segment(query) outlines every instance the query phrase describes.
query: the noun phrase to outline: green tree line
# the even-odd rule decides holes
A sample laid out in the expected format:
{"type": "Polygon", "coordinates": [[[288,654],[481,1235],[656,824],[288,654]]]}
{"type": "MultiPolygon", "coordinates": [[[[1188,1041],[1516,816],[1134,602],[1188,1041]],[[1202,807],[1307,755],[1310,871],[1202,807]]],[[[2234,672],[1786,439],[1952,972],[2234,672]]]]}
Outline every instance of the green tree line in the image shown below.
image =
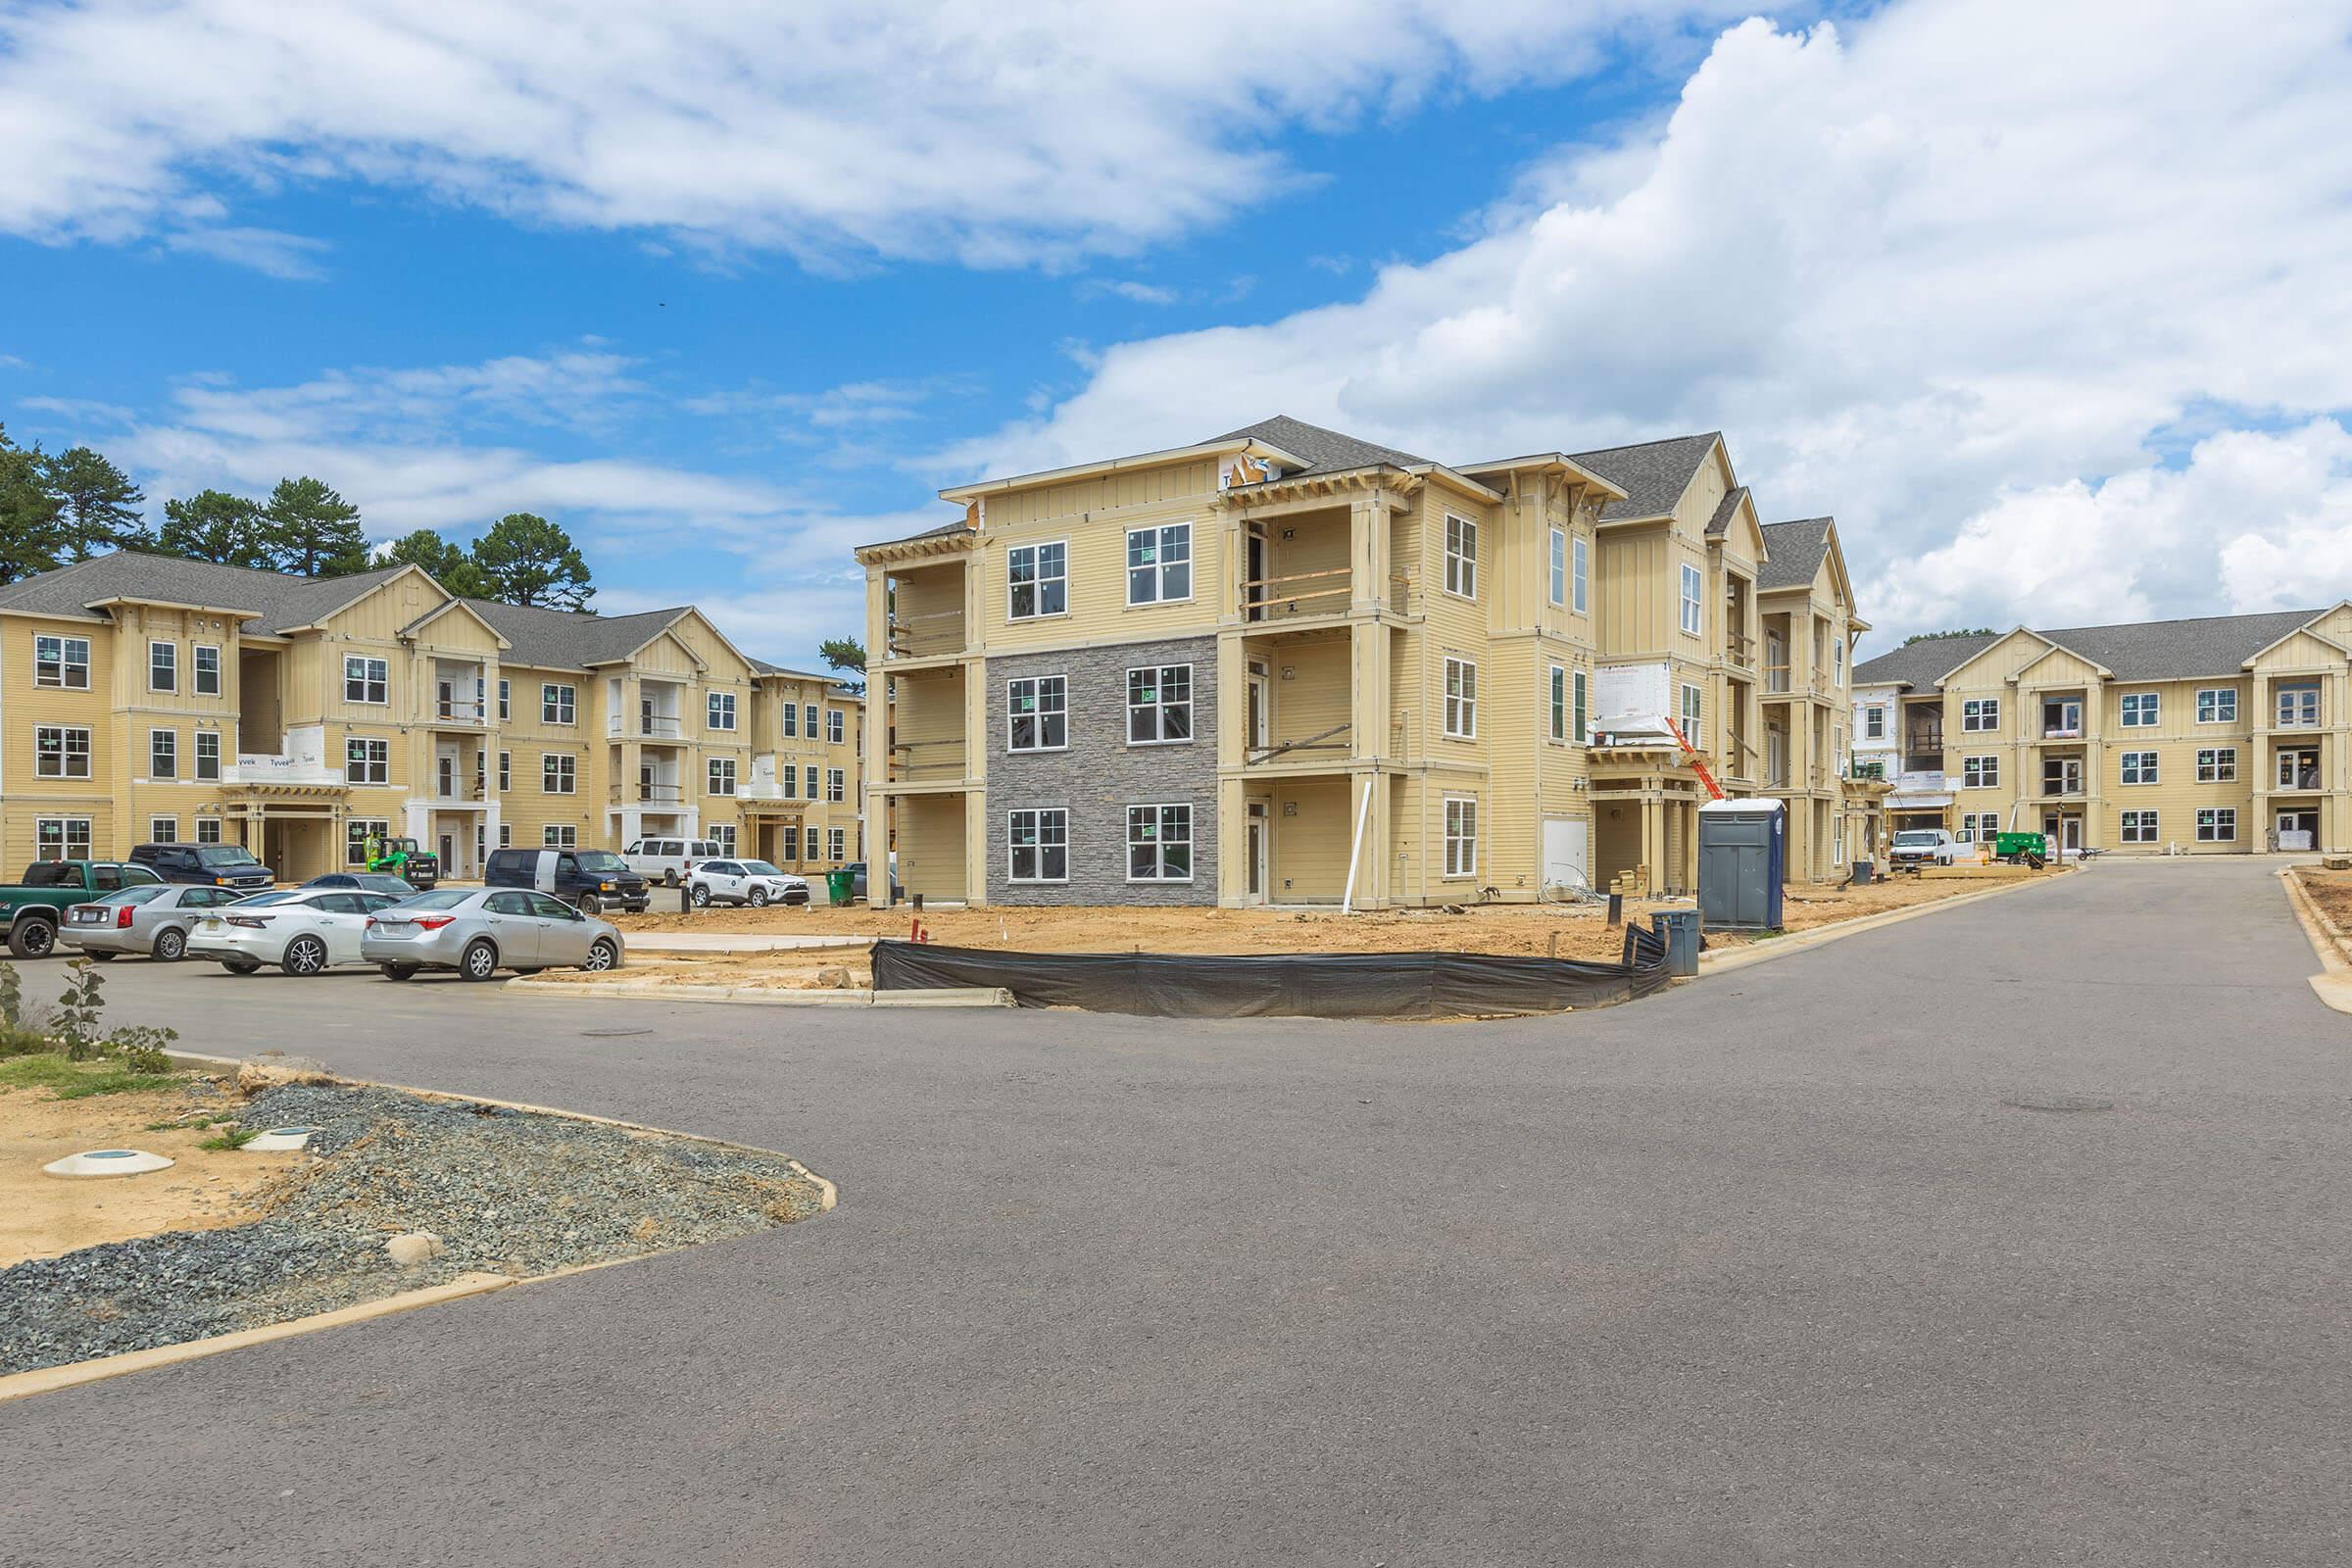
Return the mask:
{"type": "Polygon", "coordinates": [[[456,595],[582,612],[595,592],[585,560],[562,526],[523,512],[502,517],[465,547],[429,529],[418,529],[383,548],[369,546],[358,507],[316,477],[282,478],[265,501],[212,489],[166,501],[161,527],[150,527],[143,490],[104,455],[84,445],[54,454],[13,443],[0,425],[0,585],[120,549],[317,577],[345,575],[392,564],[417,564],[456,595]]]}

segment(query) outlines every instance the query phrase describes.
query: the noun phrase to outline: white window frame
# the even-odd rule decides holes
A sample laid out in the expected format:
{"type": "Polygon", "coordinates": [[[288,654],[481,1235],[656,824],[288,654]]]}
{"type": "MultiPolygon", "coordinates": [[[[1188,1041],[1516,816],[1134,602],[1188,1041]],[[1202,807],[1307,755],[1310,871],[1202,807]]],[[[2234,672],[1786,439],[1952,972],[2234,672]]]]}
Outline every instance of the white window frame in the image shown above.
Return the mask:
{"type": "Polygon", "coordinates": [[[86,726],[39,725],[34,729],[35,745],[35,777],[58,779],[90,779],[93,775],[92,730],[86,726]],[[77,736],[81,739],[78,753],[74,749],[71,738],[77,736]],[[73,765],[77,757],[80,764],[77,771],[73,765]]]}
{"type": "Polygon", "coordinates": [[[844,710],[836,708],[826,709],[825,716],[827,744],[842,744],[846,735],[846,722],[844,710]]]}
{"type": "Polygon", "coordinates": [[[1060,538],[1008,547],[1006,554],[1006,620],[1013,621],[1049,618],[1068,614],[1068,541],[1060,538]],[[1018,590],[1024,586],[1032,590],[1032,606],[1026,612],[1017,608],[1018,590]],[[1052,564],[1056,569],[1048,573],[1048,552],[1058,552],[1052,564]],[[1024,582],[1014,575],[1025,565],[1030,577],[1024,582]],[[1053,608],[1047,608],[1049,599],[1059,599],[1053,608]]]}
{"type": "Polygon", "coordinates": [[[1444,583],[1446,594],[1474,602],[1478,598],[1479,553],[1478,522],[1474,519],[1447,512],[1444,516],[1444,583]]]}
{"type": "Polygon", "coordinates": [[[818,799],[819,786],[818,782],[819,770],[816,764],[809,764],[805,767],[805,780],[806,788],[804,798],[812,802],[818,799]]]}
{"type": "Polygon", "coordinates": [[[2123,694],[2121,704],[2121,728],[2138,728],[2159,727],[2161,720],[2161,692],[2137,692],[2123,694]]]}
{"type": "Polygon", "coordinates": [[[800,705],[796,702],[786,702],[780,705],[780,738],[799,739],[801,734],[800,717],[800,705]]]}
{"type": "Polygon", "coordinates": [[[1444,847],[1444,880],[1475,880],[1477,875],[1478,848],[1478,801],[1476,797],[1448,795],[1444,797],[1443,817],[1444,847]]]}
{"type": "Polygon", "coordinates": [[[151,639],[148,644],[148,688],[149,692],[177,693],[177,645],[168,640],[151,639]],[[160,670],[165,679],[159,684],[157,678],[160,670]]]}
{"type": "Polygon", "coordinates": [[[731,692],[711,691],[707,694],[707,729],[714,731],[732,732],[736,729],[737,713],[736,695],[731,692]]]}
{"type": "Polygon", "coordinates": [[[1193,854],[1193,808],[1190,802],[1130,805],[1127,808],[1127,880],[1131,883],[1190,883],[1195,880],[1193,854]],[[1180,876],[1167,871],[1167,847],[1178,844],[1183,847],[1186,869],[1180,876]],[[1153,870],[1140,876],[1135,869],[1138,848],[1150,847],[1153,870]],[[1142,817],[1146,836],[1138,838],[1138,818],[1142,817]],[[1180,823],[1180,832],[1172,830],[1172,824],[1180,823]],[[1170,813],[1181,813],[1180,819],[1170,813]]]}
{"type": "Polygon", "coordinates": [[[1193,663],[1177,664],[1131,666],[1126,669],[1127,745],[1134,747],[1194,744],[1193,663]],[[1168,713],[1182,710],[1185,733],[1178,735],[1166,734],[1168,713]],[[1149,680],[1149,701],[1138,701],[1138,677],[1149,680]],[[1182,687],[1182,699],[1170,698],[1171,676],[1177,677],[1182,687]],[[1138,735],[1139,718],[1144,721],[1149,733],[1138,735]]]}
{"type": "Polygon", "coordinates": [[[1444,661],[1444,735],[1448,739],[1475,740],[1477,736],[1478,703],[1477,683],[1478,667],[1475,662],[1447,655],[1444,661]]]}
{"type": "Polygon", "coordinates": [[[543,826],[542,847],[577,849],[577,829],[575,824],[565,823],[550,823],[543,826]]]}
{"type": "Polygon", "coordinates": [[[1186,521],[1125,531],[1127,605],[1131,608],[1189,602],[1193,597],[1193,523],[1186,521]],[[1139,540],[1153,559],[1138,563],[1137,556],[1139,540]],[[1182,592],[1170,591],[1170,577],[1180,572],[1182,592]],[[1180,550],[1181,557],[1171,553],[1180,550]]]}
{"type": "Polygon", "coordinates": [[[1589,541],[1580,534],[1571,540],[1571,612],[1583,615],[1589,610],[1589,541]]]}
{"type": "Polygon", "coordinates": [[[36,818],[35,858],[41,860],[92,859],[92,818],[85,816],[48,816],[36,818]]]}
{"type": "Polygon", "coordinates": [[[1036,808],[1007,810],[1007,882],[1026,884],[1064,884],[1068,883],[1069,842],[1069,813],[1066,808],[1036,808]],[[1044,875],[1049,850],[1060,849],[1062,859],[1061,875],[1056,876],[1044,875]],[[1020,858],[1025,848],[1031,855],[1031,875],[1020,875],[1020,858]],[[1050,819],[1058,819],[1052,824],[1059,828],[1059,844],[1050,842],[1046,836],[1050,819]],[[1028,818],[1029,844],[1023,845],[1019,839],[1023,818],[1028,818]]]}
{"type": "Polygon", "coordinates": [[[381,842],[390,839],[390,818],[348,818],[346,824],[346,866],[365,869],[367,861],[367,843],[371,834],[381,842]]]}
{"type": "Polygon", "coordinates": [[[220,644],[192,644],[191,653],[191,690],[193,695],[220,696],[222,692],[222,682],[220,644]],[[207,685],[206,654],[211,656],[210,681],[207,685]]]}
{"type": "Polygon", "coordinates": [[[706,795],[731,797],[737,793],[737,760],[730,757],[712,757],[707,759],[706,777],[706,795]]]}
{"type": "Polygon", "coordinates": [[[2233,747],[2200,748],[2196,753],[2196,781],[2202,784],[2232,783],[2237,780],[2237,749],[2233,747]]]}
{"type": "Polygon", "coordinates": [[[1864,738],[1873,741],[1885,740],[1886,733],[1886,710],[1885,704],[1865,704],[1862,709],[1863,718],[1864,738]]]}
{"type": "Polygon", "coordinates": [[[1568,533],[1564,528],[1554,527],[1549,530],[1547,550],[1547,600],[1554,607],[1564,607],[1567,601],[1568,581],[1568,533]]]}
{"type": "Polygon", "coordinates": [[[1590,708],[1590,676],[1586,669],[1578,667],[1572,671],[1573,724],[1577,745],[1591,745],[1590,708]]]}
{"type": "Polygon", "coordinates": [[[2195,836],[2197,842],[2214,843],[2234,843],[2236,838],[2236,808],[2197,808],[2195,836]]]}
{"type": "Polygon", "coordinates": [[[346,739],[346,784],[370,785],[380,786],[388,784],[390,740],[354,736],[346,739]]]}
{"type": "Polygon", "coordinates": [[[512,792],[512,751],[503,750],[498,753],[498,787],[501,794],[512,792]]]}
{"type": "Polygon", "coordinates": [[[499,828],[498,848],[512,848],[512,823],[502,821],[499,828]]]}
{"type": "Polygon", "coordinates": [[[2199,688],[2195,694],[2194,722],[2201,724],[2233,724],[2237,721],[2239,693],[2234,686],[2214,688],[2199,688]]]}
{"type": "Polygon", "coordinates": [[[542,685],[541,704],[543,724],[574,726],[577,719],[577,692],[574,684],[549,682],[542,685]]]}
{"type": "Polygon", "coordinates": [[[344,660],[345,705],[389,706],[389,660],[360,655],[347,655],[344,660]]]}
{"type": "Polygon", "coordinates": [[[1006,749],[1008,754],[1052,753],[1068,750],[1067,675],[1054,674],[1010,678],[1007,682],[1007,712],[1006,749]],[[1023,745],[1018,742],[1018,722],[1025,716],[1033,721],[1033,744],[1023,745]],[[1050,718],[1060,720],[1060,740],[1051,744],[1046,742],[1050,718]],[[1025,686],[1029,709],[1024,712],[1020,706],[1025,686]],[[1049,682],[1055,702],[1048,707],[1049,682]]]}
{"type": "Polygon", "coordinates": [[[2154,809],[2133,809],[2121,812],[2120,827],[2121,842],[2128,844],[2154,844],[2160,842],[2160,812],[2154,809]]]}
{"type": "Polygon", "coordinates": [[[2160,769],[2159,752],[2153,751],[2126,751],[2119,754],[2120,783],[2135,787],[2158,784],[2160,769]]]}
{"type": "Polygon", "coordinates": [[[1703,688],[1692,683],[1680,683],[1680,709],[1679,717],[1688,743],[1693,751],[1703,751],[1703,688]]]}
{"type": "Polygon", "coordinates": [[[89,639],[52,634],[34,634],[34,686],[74,690],[90,690],[91,672],[91,644],[89,639]],[[53,657],[45,653],[44,645],[55,645],[53,657]],[[45,673],[43,666],[53,666],[52,672],[45,673]]]}
{"type": "Polygon", "coordinates": [[[511,696],[511,679],[502,677],[498,682],[498,716],[501,722],[510,721],[512,709],[511,696]]]}
{"type": "Polygon", "coordinates": [[[1965,789],[1996,789],[2000,787],[2000,755],[1996,754],[1964,755],[1962,759],[1961,787],[1965,789]]]}
{"type": "Polygon", "coordinates": [[[846,802],[846,769],[839,767],[830,767],[825,770],[825,800],[829,803],[840,804],[846,802]]]}
{"type": "Polygon", "coordinates": [[[2321,710],[2320,688],[2316,682],[2274,686],[2275,729],[2319,727],[2321,710]]]}
{"type": "Polygon", "coordinates": [[[1703,574],[1697,566],[1685,562],[1680,568],[1680,591],[1679,623],[1681,632],[1694,637],[1703,635],[1703,574]]]}
{"type": "Polygon", "coordinates": [[[148,778],[156,780],[174,780],[178,779],[177,728],[159,727],[149,729],[149,750],[148,778]]]}
{"type": "Polygon", "coordinates": [[[836,865],[846,862],[847,831],[840,827],[833,827],[828,830],[828,846],[830,853],[829,858],[836,865]]]}
{"type": "Polygon", "coordinates": [[[221,775],[220,734],[217,731],[199,729],[194,738],[194,778],[200,782],[218,782],[221,775]]]}
{"type": "Polygon", "coordinates": [[[194,842],[200,845],[218,845],[223,842],[222,830],[223,824],[220,817],[199,815],[194,822],[194,842]]]}
{"type": "Polygon", "coordinates": [[[541,794],[546,795],[575,795],[577,791],[577,760],[566,753],[543,753],[541,794]]]}
{"type": "Polygon", "coordinates": [[[1961,731],[1969,733],[1992,733],[1998,731],[2000,724],[2001,698],[1965,699],[1961,705],[1961,731]]]}
{"type": "Polygon", "coordinates": [[[712,823],[709,829],[710,835],[723,858],[732,859],[737,858],[738,831],[736,823],[712,823]]]}
{"type": "Polygon", "coordinates": [[[1548,667],[1547,692],[1547,735],[1552,742],[1566,744],[1570,725],[1569,692],[1569,668],[1552,662],[1548,667]]]}

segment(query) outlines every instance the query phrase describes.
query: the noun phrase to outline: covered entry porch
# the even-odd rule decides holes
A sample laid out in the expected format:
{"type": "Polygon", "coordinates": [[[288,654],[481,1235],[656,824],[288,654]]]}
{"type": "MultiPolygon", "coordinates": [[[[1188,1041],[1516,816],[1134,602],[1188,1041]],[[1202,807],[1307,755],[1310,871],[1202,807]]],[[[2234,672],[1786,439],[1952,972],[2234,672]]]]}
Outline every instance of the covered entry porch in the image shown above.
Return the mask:
{"type": "Polygon", "coordinates": [[[1690,896],[1697,887],[1697,808],[1709,798],[1693,771],[1675,755],[1651,748],[1594,748],[1590,759],[1592,828],[1592,886],[1607,892],[1625,872],[1639,873],[1639,891],[1644,896],[1690,896]]]}
{"type": "Polygon", "coordinates": [[[344,866],[346,790],[339,784],[225,784],[220,812],[221,842],[240,844],[272,869],[279,883],[299,883],[344,866]]]}

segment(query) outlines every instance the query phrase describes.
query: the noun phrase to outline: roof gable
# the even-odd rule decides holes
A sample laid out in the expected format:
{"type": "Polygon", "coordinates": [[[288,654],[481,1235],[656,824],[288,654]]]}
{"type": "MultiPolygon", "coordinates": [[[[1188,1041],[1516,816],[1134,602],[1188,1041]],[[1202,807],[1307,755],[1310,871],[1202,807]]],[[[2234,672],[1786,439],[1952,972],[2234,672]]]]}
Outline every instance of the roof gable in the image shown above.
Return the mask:
{"type": "Polygon", "coordinates": [[[1215,442],[1250,440],[1261,441],[1306,460],[1308,466],[1299,472],[1335,472],[1381,466],[1419,468],[1432,461],[1281,415],[1210,439],[1215,442]]]}
{"type": "Polygon", "coordinates": [[[1671,514],[1692,479],[1721,441],[1720,431],[1570,455],[1573,460],[1626,492],[1626,499],[1609,503],[1600,513],[1600,522],[1657,517],[1671,514]]]}
{"type": "Polygon", "coordinates": [[[1833,551],[1834,519],[1826,516],[1768,524],[1761,529],[1768,558],[1758,577],[1758,591],[1810,587],[1833,551]]]}

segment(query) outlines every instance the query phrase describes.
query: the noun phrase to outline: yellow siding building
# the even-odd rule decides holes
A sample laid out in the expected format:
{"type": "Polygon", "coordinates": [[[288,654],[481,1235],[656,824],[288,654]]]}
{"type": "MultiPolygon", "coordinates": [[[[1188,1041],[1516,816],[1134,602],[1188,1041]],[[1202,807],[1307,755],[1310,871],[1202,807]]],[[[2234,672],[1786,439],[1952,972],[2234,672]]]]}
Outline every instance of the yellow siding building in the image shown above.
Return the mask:
{"type": "Polygon", "coordinates": [[[0,587],[0,858],[13,868],[39,857],[123,858],[135,844],[171,840],[242,844],[290,880],[354,862],[368,834],[415,836],[456,880],[478,876],[487,850],[503,844],[578,844],[619,848],[646,836],[705,837],[801,868],[856,858],[859,698],[823,678],[748,660],[691,607],[611,618],[456,599],[414,566],[317,580],[124,552],[0,587]],[[818,713],[813,743],[800,717],[805,704],[818,713]],[[795,776],[790,795],[779,783],[788,757],[795,776]]]}
{"type": "MultiPolygon", "coordinates": [[[[1547,453],[1453,467],[1281,417],[1192,446],[943,491],[963,516],[915,537],[865,547],[871,670],[891,690],[891,722],[867,732],[868,821],[892,819],[902,884],[932,899],[982,902],[1422,905],[1537,898],[1632,873],[1649,890],[1693,888],[1700,782],[1661,721],[1675,716],[1734,794],[1762,790],[1759,574],[1772,553],[1718,435],[1576,455],[1547,453]]],[[[1856,626],[1831,538],[1808,565],[1841,628],[1856,626]]]]}

